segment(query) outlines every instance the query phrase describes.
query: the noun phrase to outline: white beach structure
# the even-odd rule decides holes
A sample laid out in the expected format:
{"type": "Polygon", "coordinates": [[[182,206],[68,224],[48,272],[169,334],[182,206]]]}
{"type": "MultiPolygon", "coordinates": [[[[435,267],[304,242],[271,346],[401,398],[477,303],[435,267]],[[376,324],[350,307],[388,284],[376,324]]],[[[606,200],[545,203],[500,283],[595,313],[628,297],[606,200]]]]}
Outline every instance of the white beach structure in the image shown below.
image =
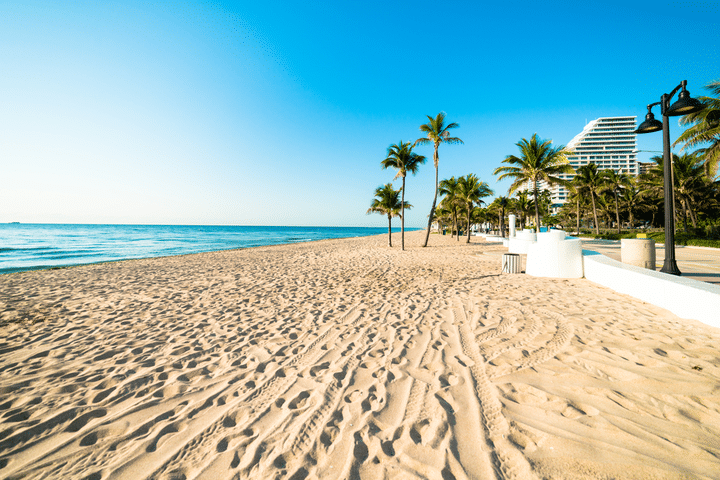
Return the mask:
{"type": "Polygon", "coordinates": [[[537,234],[537,241],[529,244],[527,248],[526,274],[530,276],[560,278],[583,278],[583,267],[582,244],[579,238],[568,238],[563,230],[551,230],[547,232],[541,232],[537,234]]]}

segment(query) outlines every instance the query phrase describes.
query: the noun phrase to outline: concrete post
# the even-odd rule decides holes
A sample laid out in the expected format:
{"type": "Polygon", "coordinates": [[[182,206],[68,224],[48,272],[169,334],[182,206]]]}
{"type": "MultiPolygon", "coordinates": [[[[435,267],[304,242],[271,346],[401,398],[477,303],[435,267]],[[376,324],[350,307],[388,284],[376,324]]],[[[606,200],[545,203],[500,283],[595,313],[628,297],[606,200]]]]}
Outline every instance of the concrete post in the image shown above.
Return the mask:
{"type": "Polygon", "coordinates": [[[516,235],[516,217],[514,214],[510,214],[509,217],[509,227],[510,229],[509,238],[514,238],[516,235]]]}

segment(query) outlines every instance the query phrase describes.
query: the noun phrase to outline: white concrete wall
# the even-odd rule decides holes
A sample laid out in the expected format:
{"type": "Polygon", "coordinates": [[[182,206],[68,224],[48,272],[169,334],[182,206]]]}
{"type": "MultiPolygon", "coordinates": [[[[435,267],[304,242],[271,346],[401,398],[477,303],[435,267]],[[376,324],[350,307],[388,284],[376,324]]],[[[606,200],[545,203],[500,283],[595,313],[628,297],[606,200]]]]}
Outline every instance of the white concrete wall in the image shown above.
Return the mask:
{"type": "Polygon", "coordinates": [[[583,264],[585,279],[666,309],[680,317],[698,320],[714,327],[720,328],[720,287],[707,283],[624,264],[593,251],[583,250],[583,264]]]}

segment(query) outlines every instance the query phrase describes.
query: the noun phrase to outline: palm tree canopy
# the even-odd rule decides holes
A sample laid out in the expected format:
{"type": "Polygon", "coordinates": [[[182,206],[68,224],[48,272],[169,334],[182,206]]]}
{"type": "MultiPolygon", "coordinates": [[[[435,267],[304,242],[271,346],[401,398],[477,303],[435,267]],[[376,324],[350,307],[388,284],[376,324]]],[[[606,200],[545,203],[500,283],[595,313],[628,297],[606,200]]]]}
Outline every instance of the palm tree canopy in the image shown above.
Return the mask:
{"type": "Polygon", "coordinates": [[[406,177],[407,173],[416,174],[420,165],[424,164],[426,160],[424,156],[417,154],[412,151],[414,145],[409,142],[403,142],[402,140],[397,144],[389,145],[387,152],[387,158],[381,161],[382,169],[393,168],[399,170],[395,178],[406,177]]]}
{"type": "MultiPolygon", "coordinates": [[[[375,197],[366,213],[378,213],[392,217],[399,217],[402,206],[402,203],[400,199],[401,189],[397,190],[394,190],[391,183],[389,183],[379,187],[375,190],[375,197]]],[[[406,201],[405,208],[412,208],[406,201]]]]}
{"type": "Polygon", "coordinates": [[[591,192],[597,196],[606,186],[606,176],[603,171],[598,169],[596,163],[589,163],[582,166],[577,169],[577,174],[574,178],[574,183],[580,191],[591,192]]]}
{"type": "Polygon", "coordinates": [[[704,155],[704,161],[707,174],[714,176],[720,164],[720,122],[717,121],[720,114],[720,80],[711,82],[704,87],[716,97],[698,96],[698,100],[707,108],[698,112],[683,116],[680,120],[681,125],[692,125],[683,132],[673,144],[673,146],[683,142],[682,149],[699,147],[703,145],[708,145],[698,151],[704,155]]]}
{"type": "Polygon", "coordinates": [[[494,175],[499,175],[498,180],[509,178],[515,179],[507,192],[511,194],[529,182],[536,184],[540,181],[544,181],[550,185],[556,184],[567,185],[566,181],[556,176],[565,173],[573,173],[574,171],[568,162],[567,156],[572,153],[563,146],[553,147],[551,140],[543,140],[535,133],[529,141],[523,137],[517,144],[521,153],[520,157],[513,155],[509,155],[502,161],[509,166],[500,166],[493,171],[494,175]]]}
{"type": "Polygon", "coordinates": [[[460,177],[458,181],[458,196],[468,205],[481,202],[483,198],[493,195],[494,193],[487,183],[482,181],[474,174],[469,174],[466,176],[460,177]]]}
{"type": "Polygon", "coordinates": [[[454,176],[449,179],[445,179],[439,182],[439,193],[445,196],[446,203],[450,203],[454,202],[457,196],[458,192],[458,180],[454,176]]]}
{"type": "MultiPolygon", "coordinates": [[[[441,112],[434,118],[427,114],[429,122],[420,126],[420,130],[426,135],[416,140],[415,145],[434,144],[437,153],[437,147],[442,143],[455,144],[460,144],[464,143],[459,137],[451,137],[449,130],[454,128],[458,128],[460,124],[453,122],[445,125],[446,112],[441,112]]],[[[437,154],[434,157],[435,166],[437,167],[437,154]]]]}
{"type": "Polygon", "coordinates": [[[601,174],[605,177],[604,180],[605,190],[613,192],[613,194],[620,194],[620,192],[632,186],[632,177],[625,173],[619,173],[611,169],[601,170],[601,174]]]}

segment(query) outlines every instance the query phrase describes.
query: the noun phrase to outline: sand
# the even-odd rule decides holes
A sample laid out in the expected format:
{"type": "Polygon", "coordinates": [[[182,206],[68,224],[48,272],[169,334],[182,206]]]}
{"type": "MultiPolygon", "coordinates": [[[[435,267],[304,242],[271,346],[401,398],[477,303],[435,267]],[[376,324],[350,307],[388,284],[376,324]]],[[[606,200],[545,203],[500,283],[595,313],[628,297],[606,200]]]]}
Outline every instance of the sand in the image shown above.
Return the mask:
{"type": "Polygon", "coordinates": [[[720,478],[720,331],[586,281],[499,274],[502,247],[474,238],[471,244],[432,234],[429,248],[419,248],[423,232],[408,233],[406,251],[387,247],[387,235],[104,264],[0,276],[0,478],[123,479],[321,478],[326,479],[641,479],[720,478]]]}

